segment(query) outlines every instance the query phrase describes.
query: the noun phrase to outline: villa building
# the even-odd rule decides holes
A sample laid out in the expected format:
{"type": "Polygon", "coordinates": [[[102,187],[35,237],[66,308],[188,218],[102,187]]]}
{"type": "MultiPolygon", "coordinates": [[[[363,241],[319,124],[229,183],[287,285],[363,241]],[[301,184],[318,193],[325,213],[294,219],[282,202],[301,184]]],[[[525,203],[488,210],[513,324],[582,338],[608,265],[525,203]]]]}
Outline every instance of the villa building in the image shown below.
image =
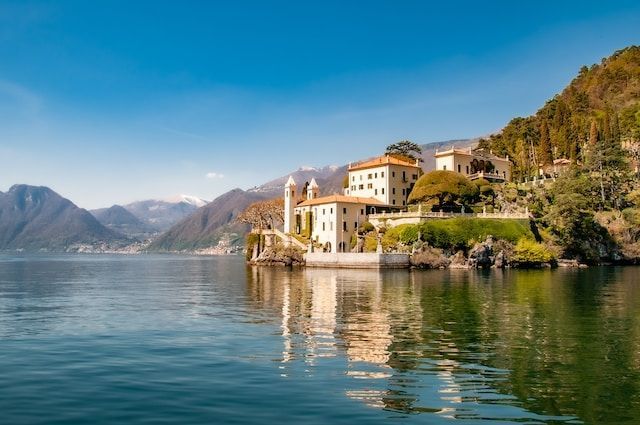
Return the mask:
{"type": "Polygon", "coordinates": [[[470,148],[464,150],[452,148],[446,151],[436,151],[435,155],[436,161],[436,170],[448,170],[460,173],[472,180],[483,178],[493,182],[505,182],[511,180],[511,163],[508,156],[503,158],[495,155],[482,149],[473,150],[470,148]]]}
{"type": "Polygon", "coordinates": [[[422,173],[418,160],[410,161],[392,156],[385,155],[380,157],[354,164],[349,164],[348,171],[349,186],[344,191],[347,196],[374,197],[387,205],[400,206],[405,206],[408,196],[416,182],[422,173]]]}
{"type": "Polygon", "coordinates": [[[319,198],[319,187],[314,178],[307,187],[306,193],[298,193],[295,181],[290,177],[285,186],[285,197],[284,232],[305,236],[325,246],[328,252],[350,252],[350,242],[360,225],[368,220],[369,214],[399,210],[406,206],[409,193],[420,176],[422,171],[417,161],[410,161],[390,156],[382,156],[374,159],[350,165],[348,169],[349,187],[344,189],[344,195],[336,194],[319,198]]]}
{"type": "MultiPolygon", "coordinates": [[[[323,246],[324,251],[333,253],[350,252],[352,237],[357,236],[358,228],[368,220],[370,215],[406,210],[408,197],[422,172],[419,162],[388,155],[356,163],[349,164],[347,182],[342,193],[319,197],[320,188],[314,179],[300,192],[294,179],[290,176],[284,187],[284,233],[303,236],[323,246]]],[[[502,158],[481,150],[460,150],[454,148],[450,150],[436,153],[436,169],[456,171],[472,179],[484,178],[493,182],[502,182],[511,180],[511,164],[508,158],[502,158]]]]}

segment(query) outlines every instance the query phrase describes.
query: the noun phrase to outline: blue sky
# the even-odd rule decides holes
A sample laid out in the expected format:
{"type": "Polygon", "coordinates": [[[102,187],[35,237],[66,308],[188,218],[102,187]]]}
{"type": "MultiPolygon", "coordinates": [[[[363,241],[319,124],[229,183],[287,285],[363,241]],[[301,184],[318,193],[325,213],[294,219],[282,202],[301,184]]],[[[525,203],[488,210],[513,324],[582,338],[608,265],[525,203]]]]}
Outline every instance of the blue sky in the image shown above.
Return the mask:
{"type": "Polygon", "coordinates": [[[420,143],[484,135],[498,130],[514,116],[530,114],[569,82],[581,65],[595,63],[617,49],[640,42],[640,5],[637,1],[435,2],[420,1],[224,2],[112,1],[0,2],[0,190],[7,190],[13,183],[46,184],[86,209],[184,193],[211,199],[234,187],[249,188],[304,165],[341,164],[382,152],[388,144],[405,138],[420,143]]]}

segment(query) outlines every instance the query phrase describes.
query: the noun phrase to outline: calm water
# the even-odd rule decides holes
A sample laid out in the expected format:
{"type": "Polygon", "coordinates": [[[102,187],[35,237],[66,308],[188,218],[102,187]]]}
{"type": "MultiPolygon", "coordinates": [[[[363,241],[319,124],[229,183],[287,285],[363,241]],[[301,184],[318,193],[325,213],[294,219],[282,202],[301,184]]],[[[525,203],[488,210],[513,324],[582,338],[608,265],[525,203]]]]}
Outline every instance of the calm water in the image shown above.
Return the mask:
{"type": "Polygon", "coordinates": [[[640,268],[598,268],[582,270],[485,272],[450,271],[408,272],[259,269],[247,268],[240,257],[202,258],[167,256],[0,256],[0,423],[351,423],[473,423],[488,421],[499,423],[640,423],[640,268]]]}

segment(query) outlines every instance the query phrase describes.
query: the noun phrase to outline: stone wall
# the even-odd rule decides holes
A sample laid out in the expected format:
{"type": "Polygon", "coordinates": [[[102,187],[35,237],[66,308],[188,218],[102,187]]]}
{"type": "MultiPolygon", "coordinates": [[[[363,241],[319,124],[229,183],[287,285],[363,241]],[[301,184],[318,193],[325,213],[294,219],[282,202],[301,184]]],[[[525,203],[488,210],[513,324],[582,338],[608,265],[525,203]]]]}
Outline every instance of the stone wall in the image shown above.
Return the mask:
{"type": "Polygon", "coordinates": [[[305,254],[306,267],[327,267],[350,268],[410,268],[409,254],[387,253],[330,253],[314,252],[305,254]]]}

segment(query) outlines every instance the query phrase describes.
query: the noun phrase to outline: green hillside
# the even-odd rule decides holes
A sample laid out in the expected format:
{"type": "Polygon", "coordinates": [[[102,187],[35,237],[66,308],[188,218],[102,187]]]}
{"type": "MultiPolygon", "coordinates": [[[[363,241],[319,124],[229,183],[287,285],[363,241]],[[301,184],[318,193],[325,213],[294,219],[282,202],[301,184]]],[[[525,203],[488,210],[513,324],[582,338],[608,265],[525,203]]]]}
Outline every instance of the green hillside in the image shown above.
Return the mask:
{"type": "Polygon", "coordinates": [[[488,148],[501,155],[509,155],[514,162],[514,177],[518,179],[535,175],[539,166],[551,163],[554,159],[567,158],[579,164],[588,164],[589,145],[600,143],[607,147],[620,145],[623,141],[640,140],[640,46],[632,46],[618,51],[598,64],[582,67],[578,74],[564,90],[546,103],[535,115],[524,118],[519,117],[512,120],[501,132],[480,141],[479,147],[488,148]]]}

